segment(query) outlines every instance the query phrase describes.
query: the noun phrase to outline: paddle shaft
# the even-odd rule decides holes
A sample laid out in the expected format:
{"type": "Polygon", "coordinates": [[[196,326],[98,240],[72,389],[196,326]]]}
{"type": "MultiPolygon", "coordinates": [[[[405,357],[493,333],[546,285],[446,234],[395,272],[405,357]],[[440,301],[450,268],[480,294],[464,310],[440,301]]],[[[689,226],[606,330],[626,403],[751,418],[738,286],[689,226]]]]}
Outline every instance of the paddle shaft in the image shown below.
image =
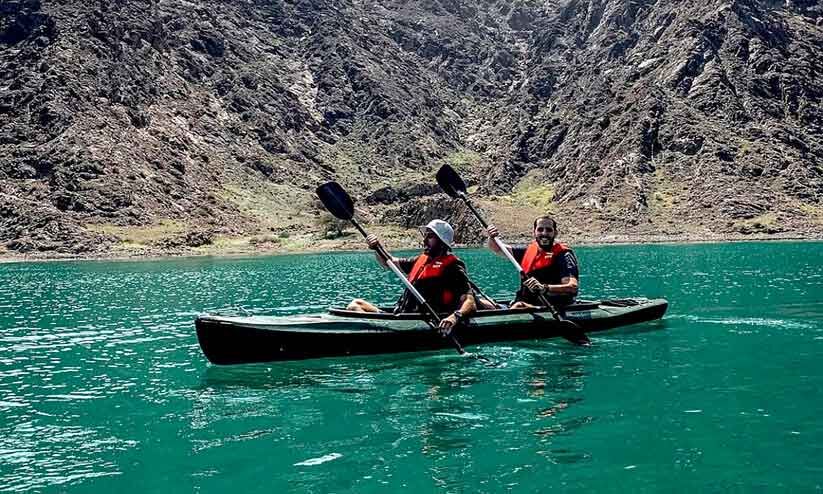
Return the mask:
{"type": "MultiPolygon", "coordinates": [[[[388,253],[382,245],[378,243],[376,249],[377,253],[385,260],[388,266],[403,283],[409,291],[437,324],[441,321],[439,316],[420,293],[411,283],[406,276],[392,260],[392,256],[388,253]]],[[[466,353],[462,346],[451,333],[448,337],[460,355],[466,353]]],[[[352,218],[350,220],[355,227],[364,237],[368,237],[368,233],[352,218]]],[[[429,321],[433,329],[437,329],[437,326],[429,321]]]]}

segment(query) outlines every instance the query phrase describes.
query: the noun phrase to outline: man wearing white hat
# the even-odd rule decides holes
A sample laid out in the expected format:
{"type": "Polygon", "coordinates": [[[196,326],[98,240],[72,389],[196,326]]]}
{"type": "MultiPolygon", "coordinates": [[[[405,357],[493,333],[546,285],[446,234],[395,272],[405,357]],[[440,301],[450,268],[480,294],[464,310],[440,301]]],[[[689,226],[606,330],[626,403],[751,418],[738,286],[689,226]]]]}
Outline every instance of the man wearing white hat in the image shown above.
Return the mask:
{"type": "MultiPolygon", "coordinates": [[[[476,308],[464,262],[450,252],[454,237],[454,229],[446,222],[436,218],[420,229],[423,236],[423,252],[416,257],[392,259],[393,263],[406,273],[410,282],[423,296],[436,312],[449,315],[441,320],[440,329],[448,333],[456,325],[472,314],[476,308]]],[[[396,305],[395,312],[420,312],[417,300],[406,290],[396,305]]],[[[371,303],[361,299],[355,299],[347,306],[348,310],[367,312],[380,312],[379,308],[371,303]]],[[[375,249],[379,244],[379,238],[373,234],[366,237],[370,248],[375,249]]],[[[388,268],[386,260],[378,254],[377,259],[383,267],[388,268]]]]}

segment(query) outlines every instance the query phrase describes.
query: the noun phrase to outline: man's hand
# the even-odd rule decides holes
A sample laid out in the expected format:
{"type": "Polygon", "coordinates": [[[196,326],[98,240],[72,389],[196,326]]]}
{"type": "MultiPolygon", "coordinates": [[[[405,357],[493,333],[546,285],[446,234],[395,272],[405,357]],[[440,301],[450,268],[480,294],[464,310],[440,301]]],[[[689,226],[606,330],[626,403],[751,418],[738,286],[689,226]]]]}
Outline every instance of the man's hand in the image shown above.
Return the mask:
{"type": "Polygon", "coordinates": [[[455,325],[456,326],[458,321],[456,316],[457,315],[453,314],[441,320],[438,329],[439,333],[443,336],[448,336],[451,332],[455,325]]]}
{"type": "Polygon", "coordinates": [[[374,234],[369,234],[366,238],[366,240],[370,249],[376,250],[378,247],[380,243],[379,238],[374,234]]]}
{"type": "Polygon", "coordinates": [[[492,239],[498,237],[499,235],[499,231],[496,226],[490,224],[486,230],[487,236],[492,239]]]}
{"type": "Polygon", "coordinates": [[[529,277],[523,283],[525,287],[534,293],[544,293],[546,290],[546,286],[537,281],[534,277],[529,277]]]}

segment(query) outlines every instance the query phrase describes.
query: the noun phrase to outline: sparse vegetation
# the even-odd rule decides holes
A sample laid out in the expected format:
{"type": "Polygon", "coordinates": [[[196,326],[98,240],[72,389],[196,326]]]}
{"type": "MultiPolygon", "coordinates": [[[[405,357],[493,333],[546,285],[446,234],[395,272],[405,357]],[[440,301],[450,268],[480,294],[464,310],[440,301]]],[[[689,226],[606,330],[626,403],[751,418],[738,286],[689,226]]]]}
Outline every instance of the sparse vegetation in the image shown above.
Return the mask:
{"type": "Polygon", "coordinates": [[[250,244],[249,237],[239,237],[220,235],[218,235],[213,239],[212,244],[195,249],[198,252],[204,253],[213,252],[232,252],[236,250],[242,250],[250,244]]]}
{"type": "Polygon", "coordinates": [[[811,219],[812,222],[818,224],[823,224],[823,206],[818,206],[806,203],[801,203],[799,207],[800,210],[811,219]]]}
{"type": "Polygon", "coordinates": [[[733,229],[738,232],[744,234],[773,233],[777,233],[781,231],[777,222],[776,216],[772,213],[765,213],[765,214],[752,218],[735,222],[733,224],[733,229]]]}
{"type": "Polygon", "coordinates": [[[144,244],[140,244],[128,241],[125,241],[120,243],[116,244],[112,247],[112,251],[117,255],[130,256],[135,256],[141,254],[148,251],[148,246],[144,244]]]}
{"type": "Polygon", "coordinates": [[[656,206],[667,208],[673,207],[674,202],[674,198],[670,191],[659,190],[654,192],[653,197],[655,207],[656,206]]]}
{"type": "Polygon", "coordinates": [[[120,244],[116,246],[117,249],[132,250],[139,250],[150,244],[176,237],[184,232],[189,228],[186,224],[177,220],[169,219],[163,219],[152,225],[142,226],[125,226],[106,224],[91,224],[85,226],[86,230],[97,233],[111,235],[120,240],[120,244]]]}
{"type": "Polygon", "coordinates": [[[324,238],[333,239],[343,236],[343,231],[348,221],[338,219],[329,213],[324,211],[318,216],[317,225],[320,229],[320,233],[324,238]]]}
{"type": "Polygon", "coordinates": [[[479,153],[469,150],[463,150],[455,151],[446,157],[445,161],[454,168],[459,171],[460,170],[469,169],[476,166],[479,163],[483,161],[483,156],[479,153]]]}
{"type": "Polygon", "coordinates": [[[544,179],[541,173],[537,172],[530,172],[515,186],[511,194],[502,198],[503,201],[511,205],[516,206],[524,205],[532,207],[549,214],[554,213],[556,209],[553,202],[555,193],[554,188],[551,184],[544,183],[544,179]]]}
{"type": "Polygon", "coordinates": [[[278,236],[270,235],[262,235],[258,236],[254,236],[249,239],[248,243],[252,246],[258,247],[267,245],[275,246],[279,245],[281,241],[278,236]]]}
{"type": "Polygon", "coordinates": [[[293,212],[295,204],[299,200],[296,196],[294,188],[280,185],[269,182],[250,182],[248,183],[235,183],[224,186],[216,195],[221,198],[236,205],[240,211],[265,223],[280,217],[286,212],[293,212]]]}
{"type": "Polygon", "coordinates": [[[654,192],[651,195],[652,200],[649,204],[650,210],[671,209],[678,201],[679,190],[676,182],[671,181],[665,172],[665,166],[659,166],[655,169],[654,176],[654,184],[653,188],[654,192]]]}

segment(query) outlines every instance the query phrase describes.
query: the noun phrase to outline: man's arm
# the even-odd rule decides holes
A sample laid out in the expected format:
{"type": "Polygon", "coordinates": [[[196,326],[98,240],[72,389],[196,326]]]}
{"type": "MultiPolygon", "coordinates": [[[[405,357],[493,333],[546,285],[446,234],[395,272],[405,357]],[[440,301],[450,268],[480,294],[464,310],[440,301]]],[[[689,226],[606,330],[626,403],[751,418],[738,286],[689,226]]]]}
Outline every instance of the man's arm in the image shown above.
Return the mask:
{"type": "MultiPolygon", "coordinates": [[[[384,269],[389,269],[387,261],[379,252],[377,249],[380,244],[379,238],[374,234],[369,234],[366,239],[368,244],[369,248],[375,250],[375,255],[378,262],[384,269]]],[[[399,260],[399,259],[391,256],[391,260],[396,266],[399,260]]]]}
{"type": "Polygon", "coordinates": [[[458,311],[461,315],[458,317],[457,313],[453,313],[441,320],[439,327],[441,334],[448,335],[451,331],[459,322],[464,321],[474,313],[476,309],[476,302],[473,294],[468,293],[461,296],[461,305],[458,311]]]}
{"type": "Polygon", "coordinates": [[[439,328],[442,333],[447,335],[455,325],[471,316],[477,309],[475,298],[471,290],[471,286],[464,266],[460,260],[454,268],[454,275],[456,279],[455,285],[459,286],[459,291],[464,293],[460,297],[461,304],[458,311],[449,315],[441,321],[439,328]]]}
{"type": "MultiPolygon", "coordinates": [[[[495,239],[499,237],[499,231],[494,225],[490,225],[487,229],[488,240],[487,243],[488,248],[498,255],[505,258],[506,255],[495,240],[495,239]]],[[[511,254],[512,248],[501,240],[500,242],[505,250],[506,248],[511,254]]]]}
{"type": "Polygon", "coordinates": [[[561,278],[561,283],[552,285],[547,284],[543,285],[547,294],[560,294],[577,295],[579,286],[577,277],[571,276],[561,278]]]}
{"type": "Polygon", "coordinates": [[[477,307],[475,298],[472,293],[467,293],[461,297],[462,302],[461,306],[459,310],[462,315],[462,319],[465,319],[469,317],[475,312],[477,307]]]}

